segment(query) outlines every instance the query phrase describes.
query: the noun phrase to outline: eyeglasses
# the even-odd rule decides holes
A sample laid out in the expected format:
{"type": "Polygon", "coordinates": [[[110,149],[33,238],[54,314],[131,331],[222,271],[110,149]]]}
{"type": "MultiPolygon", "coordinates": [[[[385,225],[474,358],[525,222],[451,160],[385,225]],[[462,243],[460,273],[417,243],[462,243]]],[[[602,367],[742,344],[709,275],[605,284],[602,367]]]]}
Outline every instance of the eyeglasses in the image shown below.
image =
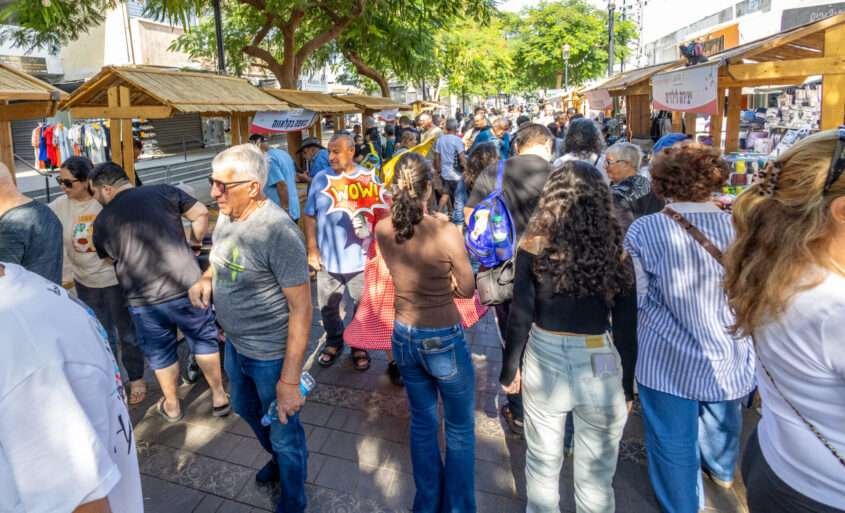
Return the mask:
{"type": "Polygon", "coordinates": [[[823,195],[826,196],[833,184],[842,174],[845,169],[845,125],[841,125],[839,128],[839,138],[836,149],[831,162],[831,166],[828,172],[825,184],[823,191],[823,195]]]}
{"type": "Polygon", "coordinates": [[[81,180],[75,180],[77,179],[71,180],[63,179],[59,176],[56,176],[55,179],[59,186],[63,186],[67,188],[71,188],[73,183],[77,182],[81,182],[81,180]]]}
{"type": "Polygon", "coordinates": [[[250,180],[239,181],[229,182],[223,182],[216,180],[211,177],[208,177],[208,181],[213,188],[217,188],[221,193],[226,194],[229,186],[252,182],[250,180]]]}
{"type": "Polygon", "coordinates": [[[610,166],[619,162],[629,162],[625,160],[614,160],[606,159],[605,164],[606,166],[610,166]]]}

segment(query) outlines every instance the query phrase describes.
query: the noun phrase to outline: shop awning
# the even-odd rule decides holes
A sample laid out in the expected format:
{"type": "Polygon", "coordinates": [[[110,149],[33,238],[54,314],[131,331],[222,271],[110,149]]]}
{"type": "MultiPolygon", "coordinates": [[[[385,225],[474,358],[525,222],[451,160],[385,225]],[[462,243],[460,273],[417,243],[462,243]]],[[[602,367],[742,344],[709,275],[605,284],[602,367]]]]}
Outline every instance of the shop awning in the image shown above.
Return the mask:
{"type": "Polygon", "coordinates": [[[335,114],[354,113],[360,111],[357,106],[341,100],[333,96],[314,91],[308,91],[281,89],[264,88],[263,91],[284,102],[295,108],[302,108],[325,114],[335,114]]]}
{"type": "Polygon", "coordinates": [[[449,109],[453,106],[432,100],[417,100],[409,104],[416,109],[422,110],[433,109],[449,109]]]}
{"type": "Polygon", "coordinates": [[[670,63],[666,63],[638,68],[626,71],[615,75],[600,83],[581,91],[582,94],[587,94],[594,91],[602,90],[606,90],[610,96],[621,96],[631,94],[650,94],[650,87],[647,81],[654,75],[668,69],[674,68],[682,64],[683,60],[678,60],[670,63]],[[632,86],[641,85],[645,85],[648,90],[638,91],[629,90],[632,86]]]}
{"type": "Polygon", "coordinates": [[[408,111],[412,110],[412,106],[398,102],[389,98],[368,96],[364,95],[339,95],[335,98],[356,106],[358,110],[371,111],[380,111],[394,109],[398,109],[404,111],[408,111]]]}
{"type": "Polygon", "coordinates": [[[107,66],[75,91],[60,108],[70,110],[73,117],[84,118],[106,117],[111,118],[165,118],[177,113],[200,113],[204,115],[242,115],[271,110],[289,110],[289,106],[284,102],[251,85],[244,79],[210,74],[160,70],[140,67],[136,68],[107,66]],[[128,89],[128,101],[109,103],[109,94],[116,94],[118,86],[128,89]]]}
{"type": "Polygon", "coordinates": [[[18,70],[4,64],[0,64],[0,100],[10,100],[23,102],[9,105],[0,105],[0,120],[12,120],[40,118],[54,116],[60,101],[66,99],[68,95],[55,87],[18,70]]]}

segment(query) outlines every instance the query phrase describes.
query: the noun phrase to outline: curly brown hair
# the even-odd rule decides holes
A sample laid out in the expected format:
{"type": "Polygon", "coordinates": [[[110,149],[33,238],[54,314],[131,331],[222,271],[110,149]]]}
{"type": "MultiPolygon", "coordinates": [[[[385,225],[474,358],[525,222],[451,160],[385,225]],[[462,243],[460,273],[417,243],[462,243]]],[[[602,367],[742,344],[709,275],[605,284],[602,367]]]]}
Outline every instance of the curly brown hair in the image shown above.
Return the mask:
{"type": "Polygon", "coordinates": [[[592,296],[600,297],[609,306],[613,304],[614,297],[633,284],[633,269],[629,262],[623,262],[622,242],[624,233],[615,216],[610,191],[599,171],[592,165],[579,161],[568,161],[552,172],[543,190],[537,212],[530,221],[526,240],[536,238],[542,241],[542,248],[534,263],[534,273],[540,281],[544,274],[551,274],[556,293],[571,295],[577,298],[592,296]]]}
{"type": "Polygon", "coordinates": [[[715,192],[719,191],[726,182],[730,173],[730,166],[718,149],[696,142],[686,142],[665,149],[653,157],[649,169],[654,191],[659,197],[676,201],[697,202],[704,202],[715,192]]]}

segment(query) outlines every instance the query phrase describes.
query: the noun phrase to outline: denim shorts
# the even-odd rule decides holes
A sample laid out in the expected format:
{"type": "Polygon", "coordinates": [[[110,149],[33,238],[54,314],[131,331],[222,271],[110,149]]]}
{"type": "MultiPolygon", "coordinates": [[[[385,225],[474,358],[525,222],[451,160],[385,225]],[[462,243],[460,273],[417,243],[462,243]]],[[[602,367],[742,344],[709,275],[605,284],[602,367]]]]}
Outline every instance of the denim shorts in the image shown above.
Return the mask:
{"type": "Polygon", "coordinates": [[[151,306],[130,306],[129,310],[134,323],[140,348],[151,369],[160,370],[178,362],[177,343],[177,328],[181,331],[191,347],[191,354],[198,355],[216,354],[219,350],[217,330],[215,324],[215,317],[210,308],[202,309],[193,306],[187,296],[151,306]]]}

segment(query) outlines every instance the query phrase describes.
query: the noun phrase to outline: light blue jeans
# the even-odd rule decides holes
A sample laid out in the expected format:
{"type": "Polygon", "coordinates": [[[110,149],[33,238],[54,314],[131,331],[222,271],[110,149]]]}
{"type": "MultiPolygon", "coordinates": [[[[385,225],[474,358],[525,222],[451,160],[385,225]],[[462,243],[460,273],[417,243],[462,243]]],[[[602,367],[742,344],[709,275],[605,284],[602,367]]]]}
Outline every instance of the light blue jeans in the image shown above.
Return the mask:
{"type": "Polygon", "coordinates": [[[526,470],[528,513],[559,513],[559,478],[563,458],[565,426],[568,412],[572,412],[574,420],[574,482],[576,506],[579,513],[611,513],[616,510],[612,482],[616,469],[620,438],[628,416],[621,379],[622,375],[621,360],[608,335],[582,336],[559,335],[541,330],[535,326],[531,331],[522,367],[522,393],[525,416],[525,435],[527,443],[526,470]],[[598,371],[594,373],[593,360],[597,354],[598,371]]]}

